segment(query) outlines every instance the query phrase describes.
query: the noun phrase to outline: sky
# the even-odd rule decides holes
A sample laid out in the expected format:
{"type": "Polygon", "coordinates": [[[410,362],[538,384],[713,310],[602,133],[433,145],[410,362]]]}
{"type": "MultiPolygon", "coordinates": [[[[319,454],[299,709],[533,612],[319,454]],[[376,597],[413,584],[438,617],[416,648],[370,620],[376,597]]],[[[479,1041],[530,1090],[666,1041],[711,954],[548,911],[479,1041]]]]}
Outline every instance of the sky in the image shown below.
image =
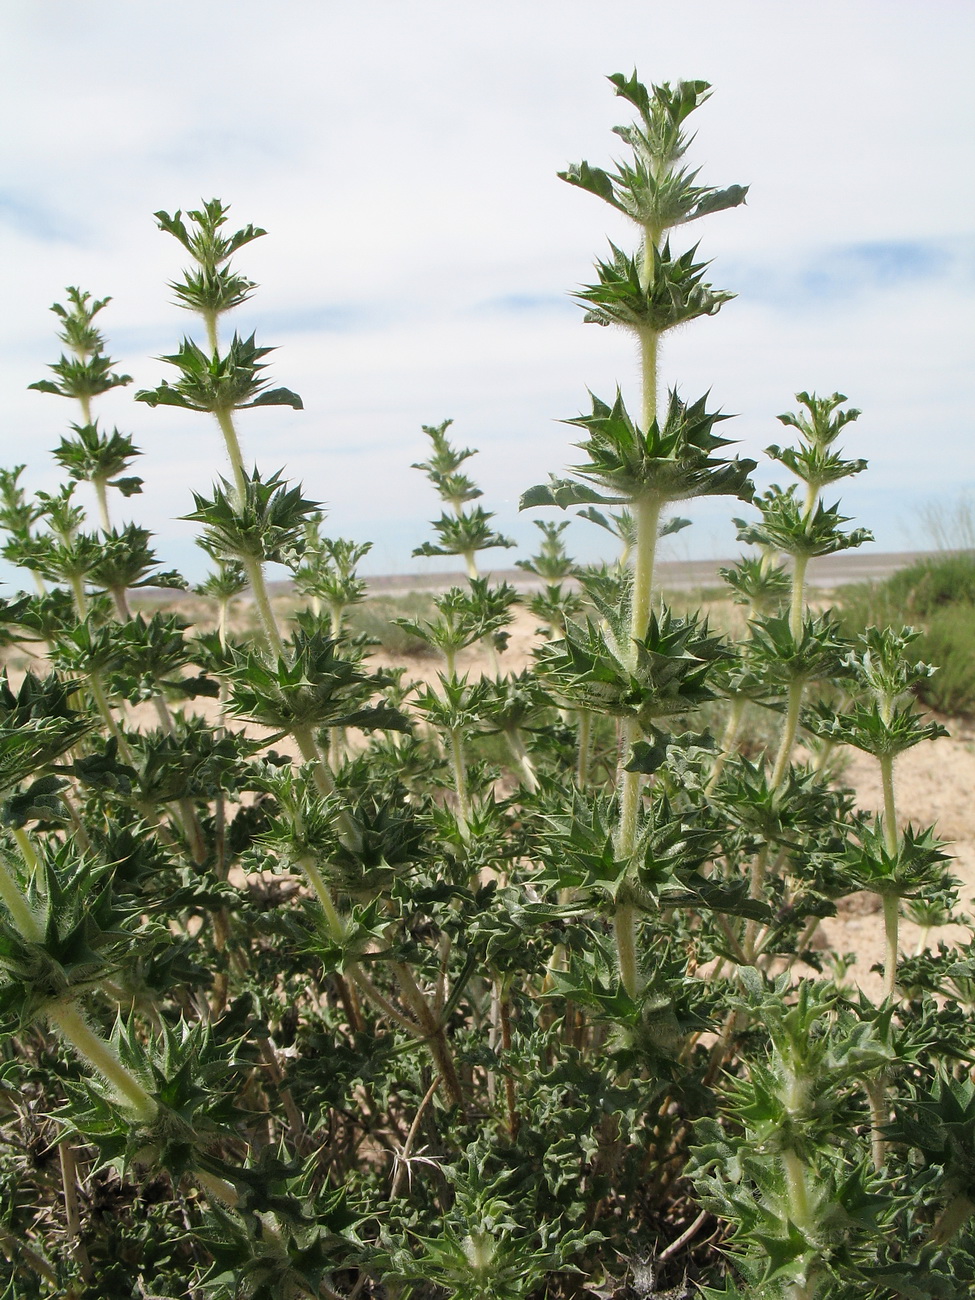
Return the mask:
{"type": "MultiPolygon", "coordinates": [[[[227,323],[271,346],[273,381],[301,393],[304,411],[270,408],[240,415],[245,457],[268,472],[282,468],[328,511],[327,533],[375,543],[364,569],[379,573],[451,568],[452,562],[412,559],[440,505],[413,463],[426,457],[422,426],[453,418],[457,441],[480,450],[469,469],[518,551],[490,552],[486,562],[504,568],[530,552],[536,530],[517,508],[521,492],[574,462],[575,431],[560,422],[588,408],[587,389],[611,401],[617,385],[638,410],[637,361],[628,335],[586,324],[572,297],[611,240],[633,248],[637,233],[603,203],[556,178],[571,161],[609,166],[623,148],[611,129],[632,116],[605,77],[636,68],[644,82],[707,79],[714,95],[694,116],[697,137],[687,157],[709,185],[749,184],[748,204],[691,226],[715,285],[739,295],[719,312],[666,338],[661,380],[737,416],[721,428],[749,456],[784,437],[775,415],[793,408],[796,391],[843,392],[863,413],[843,444],[871,468],[843,486],[844,512],[875,532],[878,551],[927,547],[917,511],[973,491],[972,391],[975,169],[971,166],[975,8],[968,0],[687,0],[666,6],[657,0],[341,0],[170,0],[164,5],[91,0],[83,6],[6,0],[0,56],[0,102],[8,129],[0,142],[0,321],[0,464],[26,463],[28,485],[50,491],[60,482],[50,452],[77,414],[66,400],[26,390],[59,352],[49,307],[72,284],[113,299],[99,319],[114,358],[135,384],[98,400],[94,414],[136,438],[145,495],[115,502],[115,516],[153,528],[161,560],[199,581],[206,567],[191,525],[177,520],[227,467],[217,426],[207,417],[134,403],[131,395],[168,375],[160,357],[200,328],[166,288],[184,264],[178,244],[157,230],[153,216],[216,196],[232,205],[231,219],[268,230],[236,263],[261,288],[227,323]]],[[[670,559],[728,557],[737,551],[731,517],[748,508],[722,498],[681,508],[695,523],[667,543],[670,559]]],[[[568,532],[570,551],[585,561],[608,555],[606,534],[580,520],[568,532]]],[[[761,485],[783,476],[762,465],[761,485]]]]}

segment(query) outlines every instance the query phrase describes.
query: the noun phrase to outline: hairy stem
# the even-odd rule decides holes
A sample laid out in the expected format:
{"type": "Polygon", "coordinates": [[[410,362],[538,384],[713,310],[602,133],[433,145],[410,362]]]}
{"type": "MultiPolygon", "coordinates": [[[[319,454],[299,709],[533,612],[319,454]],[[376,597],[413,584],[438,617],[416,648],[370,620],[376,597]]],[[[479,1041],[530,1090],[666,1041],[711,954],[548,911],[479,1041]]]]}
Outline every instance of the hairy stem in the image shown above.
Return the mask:
{"type": "Polygon", "coordinates": [[[232,414],[230,410],[222,409],[216,409],[213,413],[224,437],[226,449],[230,460],[240,504],[242,506],[246,498],[246,475],[244,469],[241,449],[232,414]]]}
{"type": "Polygon", "coordinates": [[[792,579],[792,590],[790,610],[790,629],[793,639],[798,643],[802,635],[805,607],[805,576],[809,558],[808,554],[794,556],[794,565],[792,579]]]}
{"type": "Polygon", "coordinates": [[[279,658],[284,657],[284,644],[279,631],[267,588],[262,566],[259,560],[254,557],[249,556],[241,558],[251,586],[261,625],[268,648],[271,654],[279,658]]]}
{"type": "Polygon", "coordinates": [[[592,715],[589,710],[581,709],[578,713],[578,730],[577,741],[578,747],[577,770],[576,776],[579,787],[585,789],[588,782],[591,743],[592,715]]]}
{"type": "Polygon", "coordinates": [[[789,685],[787,709],[770,783],[772,788],[776,789],[781,785],[787,774],[798,727],[805,684],[803,680],[795,680],[789,685]]]}
{"type": "Polygon", "coordinates": [[[891,1121],[886,1101],[886,1091],[884,1079],[882,1075],[866,1082],[864,1086],[868,1098],[871,1116],[871,1150],[874,1169],[879,1172],[884,1166],[886,1155],[886,1142],[880,1130],[891,1121]]]}
{"type": "Polygon", "coordinates": [[[466,760],[461,729],[451,727],[448,731],[451,763],[458,802],[458,826],[465,841],[469,840],[470,832],[471,808],[467,781],[466,760]]]}
{"type": "Polygon", "coordinates": [[[884,994],[885,1001],[895,997],[898,962],[900,898],[895,895],[883,895],[883,904],[885,931],[884,994]]]}
{"type": "Polygon", "coordinates": [[[56,1002],[44,1009],[48,1021],[61,1035],[68,1044],[116,1089],[143,1123],[151,1123],[157,1115],[157,1104],[133,1073],[122,1063],[114,1047],[91,1028],[77,1004],[70,1002],[56,1002]]]}
{"type": "Polygon", "coordinates": [[[92,668],[88,674],[88,684],[98,710],[110,734],[116,739],[118,746],[118,752],[125,762],[132,764],[133,760],[132,752],[112,712],[99,670],[92,668]]]}
{"type": "Polygon", "coordinates": [[[31,943],[41,944],[44,938],[43,929],[2,855],[0,855],[0,898],[6,906],[17,929],[24,939],[31,943]]]}
{"type": "Polygon", "coordinates": [[[81,1233],[81,1222],[78,1199],[78,1181],[77,1168],[71,1139],[66,1137],[58,1145],[67,1234],[72,1243],[72,1250],[83,1278],[87,1281],[91,1281],[90,1263],[81,1233]]]}
{"type": "Polygon", "coordinates": [[[737,695],[732,699],[731,708],[725,730],[720,743],[720,751],[715,761],[712,772],[704,791],[706,795],[712,794],[719,781],[727,761],[735,749],[747,701],[745,696],[737,695]]]}
{"type": "Polygon", "coordinates": [[[634,1000],[639,997],[641,984],[637,956],[637,934],[638,912],[635,906],[630,903],[617,904],[614,916],[614,930],[621,981],[626,992],[634,1000]]]}
{"type": "Polygon", "coordinates": [[[21,827],[12,828],[13,836],[20,849],[26,865],[31,873],[35,874],[40,870],[41,864],[40,858],[26,831],[21,827]]]}
{"type": "Polygon", "coordinates": [[[108,503],[106,479],[97,475],[92,481],[96,495],[101,525],[106,534],[111,531],[111,524],[108,503]]]}

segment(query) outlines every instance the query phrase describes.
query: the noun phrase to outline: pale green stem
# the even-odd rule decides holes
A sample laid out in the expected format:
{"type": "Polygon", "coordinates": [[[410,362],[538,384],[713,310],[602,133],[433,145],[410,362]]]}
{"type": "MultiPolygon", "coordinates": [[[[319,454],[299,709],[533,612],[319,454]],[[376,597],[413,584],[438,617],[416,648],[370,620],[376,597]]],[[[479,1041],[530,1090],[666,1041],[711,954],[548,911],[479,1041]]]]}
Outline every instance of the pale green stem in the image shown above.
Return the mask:
{"type": "Polygon", "coordinates": [[[463,552],[462,557],[464,561],[468,578],[473,581],[480,577],[473,552],[463,552]]]}
{"type": "Polygon", "coordinates": [[[75,605],[79,620],[85,620],[88,610],[88,602],[83,580],[80,575],[72,575],[70,581],[75,605]]]}
{"type": "MultiPolygon", "coordinates": [[[[896,896],[885,895],[883,900],[886,938],[884,978],[884,996],[888,999],[895,997],[898,955],[900,899],[896,896]]],[[[898,854],[899,842],[893,772],[893,755],[885,755],[880,758],[884,803],[884,835],[886,852],[893,858],[898,854]]],[[[890,701],[884,701],[884,718],[890,717],[890,701]]]]}
{"type": "Polygon", "coordinates": [[[26,831],[22,828],[13,828],[12,833],[20,849],[28,868],[32,874],[37,873],[41,866],[41,860],[26,831]]]}
{"type": "Polygon", "coordinates": [[[578,741],[577,782],[581,789],[586,789],[588,780],[591,741],[592,715],[590,711],[583,709],[578,711],[578,741]]]}
{"type": "MultiPolygon", "coordinates": [[[[316,787],[324,798],[336,793],[336,788],[332,773],[315,740],[310,727],[296,727],[292,732],[303,759],[312,765],[312,772],[316,787]]],[[[343,807],[337,814],[340,837],[344,846],[355,852],[361,847],[359,831],[351,814],[343,807]]]]}
{"type": "Polygon", "coordinates": [[[635,662],[636,652],[632,642],[643,639],[646,635],[651,611],[655,558],[659,526],[659,517],[664,502],[657,497],[634,502],[634,515],[636,523],[636,551],[634,559],[633,586],[630,630],[631,644],[628,648],[631,660],[635,662]]]}
{"type": "Polygon", "coordinates": [[[44,938],[43,929],[3,857],[0,855],[0,898],[6,906],[16,927],[25,940],[31,943],[42,943],[44,938]]]}
{"type": "Polygon", "coordinates": [[[127,622],[132,618],[131,611],[128,603],[126,589],[123,587],[112,587],[111,592],[118,617],[121,622],[127,622]]]}
{"type": "Polygon", "coordinates": [[[320,793],[325,797],[334,794],[336,787],[330,770],[325,762],[312,734],[311,727],[295,727],[293,734],[303,758],[313,766],[313,778],[320,793]]]}
{"type": "Polygon", "coordinates": [[[68,1043],[104,1077],[130,1105],[141,1122],[150,1123],[155,1119],[158,1109],[157,1104],[136,1077],[120,1060],[114,1047],[93,1030],[76,1004],[62,1002],[52,1004],[45,1009],[46,1017],[68,1043]]]}
{"type": "Polygon", "coordinates": [[[792,592],[790,612],[790,629],[793,639],[798,643],[802,634],[805,606],[805,576],[810,556],[806,555],[796,555],[794,559],[794,566],[792,580],[792,592]]]}
{"type": "Polygon", "coordinates": [[[900,898],[895,895],[883,895],[883,904],[885,931],[884,996],[887,1001],[895,996],[898,964],[899,920],[900,898]]]}
{"type": "Polygon", "coordinates": [[[712,794],[718,783],[728,759],[734,751],[744,712],[747,701],[745,696],[738,695],[733,698],[728,720],[720,745],[720,751],[717,757],[704,793],[708,795],[712,794]]]}
{"type": "Polygon", "coordinates": [[[614,930],[621,981],[627,994],[635,1000],[640,996],[641,985],[637,957],[637,932],[638,910],[631,904],[626,903],[617,905],[614,916],[614,930]]]}
{"type": "Polygon", "coordinates": [[[659,357],[659,334],[654,331],[640,334],[641,362],[643,381],[643,403],[642,410],[644,431],[648,430],[657,418],[657,376],[659,357]]]}
{"type": "MultiPolygon", "coordinates": [[[[631,642],[628,651],[633,667],[636,661],[635,641],[645,638],[650,615],[656,546],[658,537],[659,517],[663,502],[658,497],[635,502],[636,538],[630,632],[631,642]]],[[[624,771],[622,775],[620,798],[620,819],[617,843],[617,850],[621,858],[630,857],[635,849],[642,782],[641,773],[624,771]]],[[[628,719],[626,727],[626,737],[631,746],[642,738],[642,731],[636,719],[628,719]]]]}
{"type": "Polygon", "coordinates": [[[205,323],[207,334],[208,345],[212,354],[218,353],[218,347],[217,312],[210,310],[206,310],[201,313],[205,323]]]}
{"type": "Polygon", "coordinates": [[[362,969],[358,963],[352,962],[347,965],[345,969],[360,990],[380,1010],[389,1018],[413,1036],[420,1039],[426,1038],[425,1032],[416,1023],[400,1013],[376,987],[362,969]]]}
{"type": "Polygon", "coordinates": [[[886,1102],[884,1078],[880,1076],[866,1082],[864,1086],[868,1098],[871,1115],[871,1150],[874,1169],[878,1172],[883,1168],[886,1156],[886,1142],[880,1130],[890,1122],[890,1115],[886,1102]]]}
{"type": "Polygon", "coordinates": [[[213,411],[224,438],[227,452],[230,460],[236,488],[241,507],[246,499],[246,475],[244,469],[241,449],[231,411],[221,408],[213,411]]]}
{"type": "Polygon", "coordinates": [[[798,727],[805,682],[797,679],[789,685],[787,710],[770,784],[773,789],[777,789],[782,783],[787,773],[798,727]]]}
{"type": "Polygon", "coordinates": [[[521,737],[520,731],[517,727],[505,731],[506,739],[522,774],[526,786],[530,792],[535,793],[539,788],[539,783],[534,765],[521,737]]]}
{"type": "MultiPolygon", "coordinates": [[[[88,395],[83,395],[78,397],[82,412],[83,424],[88,425],[92,424],[91,407],[91,401],[88,395]]],[[[91,354],[86,352],[77,354],[83,359],[86,359],[91,354]]]]}
{"type": "Polygon", "coordinates": [[[270,601],[261,563],[256,558],[248,556],[241,558],[251,586],[265,638],[270,652],[277,657],[283,657],[284,647],[270,601]]]}
{"type": "Polygon", "coordinates": [[[446,1092],[452,1105],[463,1106],[463,1094],[453,1057],[445,1035],[443,1025],[433,1013],[424,995],[417,984],[411,970],[405,963],[391,962],[391,968],[399,980],[404,999],[425,1032],[425,1042],[432,1059],[443,1079],[446,1092]]]}
{"type": "Polygon", "coordinates": [[[782,1152],[782,1158],[789,1200],[790,1218],[801,1231],[805,1231],[812,1227],[805,1166],[794,1149],[788,1148],[782,1152]]]}
{"type": "MultiPolygon", "coordinates": [[[[620,818],[617,836],[617,853],[621,859],[632,855],[635,849],[638,829],[638,816],[641,792],[641,773],[624,771],[622,775],[620,799],[620,818]]],[[[638,722],[634,719],[627,719],[625,729],[625,737],[631,746],[642,738],[642,732],[638,722]]]]}
{"type": "MultiPolygon", "coordinates": [[[[768,864],[769,846],[765,844],[751,862],[750,877],[749,898],[753,900],[762,901],[768,864]]],[[[746,924],[744,949],[749,961],[753,962],[755,958],[759,924],[756,919],[749,919],[746,924]]]]}
{"type": "Polygon", "coordinates": [[[342,944],[348,935],[325,879],[310,855],[302,855],[298,862],[310,883],[325,916],[331,938],[337,943],[342,944]]]}
{"type": "Polygon", "coordinates": [[[108,534],[111,530],[111,526],[108,502],[106,480],[101,477],[94,477],[92,481],[95,490],[102,529],[108,534]]]}
{"type": "MultiPolygon", "coordinates": [[[[346,729],[342,727],[332,727],[329,731],[329,763],[333,772],[337,772],[341,766],[344,757],[346,738],[346,729]]],[[[331,603],[330,608],[330,634],[333,641],[337,642],[341,638],[344,607],[341,603],[331,603]]]]}
{"type": "Polygon", "coordinates": [[[207,1171],[197,1168],[192,1173],[192,1181],[211,1196],[231,1208],[236,1208],[239,1202],[238,1193],[231,1183],[224,1179],[207,1171]]]}
{"type": "Polygon", "coordinates": [[[884,804],[884,829],[885,847],[889,855],[894,856],[898,853],[899,843],[893,773],[893,755],[884,755],[880,759],[884,804]]]}
{"type": "Polygon", "coordinates": [[[88,675],[88,684],[97,707],[111,735],[117,740],[119,753],[124,761],[131,764],[133,758],[131,750],[119,726],[112,713],[100,674],[97,670],[91,669],[88,675]]]}
{"type": "Polygon", "coordinates": [[[466,760],[461,731],[458,727],[448,729],[451,762],[458,802],[458,826],[465,841],[469,840],[471,812],[467,783],[466,760]]]}

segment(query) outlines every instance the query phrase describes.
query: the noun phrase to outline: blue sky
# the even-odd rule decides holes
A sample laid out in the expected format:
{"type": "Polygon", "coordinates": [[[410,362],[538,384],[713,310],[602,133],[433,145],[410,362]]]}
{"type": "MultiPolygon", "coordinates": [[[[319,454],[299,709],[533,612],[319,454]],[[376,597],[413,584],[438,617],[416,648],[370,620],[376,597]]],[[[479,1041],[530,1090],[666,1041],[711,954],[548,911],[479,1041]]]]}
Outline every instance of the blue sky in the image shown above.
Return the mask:
{"type": "MultiPolygon", "coordinates": [[[[704,220],[695,229],[717,285],[739,294],[716,318],[696,323],[666,342],[662,378],[691,398],[710,388],[714,403],[740,417],[724,427],[752,455],[783,435],[775,419],[799,389],[845,392],[863,412],[846,445],[872,467],[844,490],[846,509],[890,551],[921,544],[916,506],[973,488],[971,361],[975,257],[971,155],[975,10],[966,0],[822,0],[813,7],[774,0],[599,0],[505,0],[459,5],[443,0],[278,0],[273,8],[247,0],[137,5],[99,0],[73,7],[12,0],[6,7],[0,83],[5,119],[0,214],[2,284],[0,460],[27,463],[29,483],[50,490],[57,481],[49,453],[74,415],[66,402],[26,390],[57,354],[48,307],[70,283],[114,299],[101,318],[114,356],[137,384],[100,402],[100,419],[136,435],[147,492],[123,510],[157,532],[164,562],[201,576],[191,526],[173,521],[224,466],[218,432],[204,418],[133,404],[130,394],[166,373],[158,360],[195,321],[172,305],[166,286],[182,264],[176,243],[157,232],[151,214],[217,195],[270,233],[242,255],[239,266],[262,286],[233,324],[275,347],[274,380],[302,393],[304,412],[270,409],[241,416],[245,450],[268,471],[283,466],[329,508],[331,532],[374,542],[373,571],[409,571],[437,502],[410,463],[423,458],[422,426],[453,416],[458,439],[481,450],[472,466],[503,529],[528,544],[535,529],[516,509],[519,493],[571,461],[573,432],[559,421],[586,406],[586,392],[635,394],[636,364],[626,335],[585,325],[570,298],[610,239],[632,243],[633,235],[601,202],[561,183],[554,174],[572,160],[607,164],[616,152],[612,126],[629,118],[604,76],[636,65],[645,81],[697,77],[714,83],[690,156],[707,183],[751,185],[747,207],[704,220]]],[[[675,558],[733,554],[733,504],[719,500],[691,509],[696,524],[669,543],[675,558]]],[[[605,548],[601,532],[580,521],[569,533],[575,554],[593,559],[605,548]]]]}

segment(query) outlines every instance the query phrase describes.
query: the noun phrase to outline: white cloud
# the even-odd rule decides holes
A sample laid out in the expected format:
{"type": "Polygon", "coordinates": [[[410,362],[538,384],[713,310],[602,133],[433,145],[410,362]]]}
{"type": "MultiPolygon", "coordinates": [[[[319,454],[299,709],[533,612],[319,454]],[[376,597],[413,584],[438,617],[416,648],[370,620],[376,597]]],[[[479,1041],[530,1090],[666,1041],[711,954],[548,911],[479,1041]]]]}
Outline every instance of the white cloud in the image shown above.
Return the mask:
{"type": "MultiPolygon", "coordinates": [[[[459,437],[483,450],[474,467],[507,527],[533,532],[512,510],[520,490],[571,460],[572,431],[555,422],[585,403],[585,388],[632,387],[634,364],[624,336],[583,326],[564,304],[610,236],[632,238],[603,204],[560,183],[553,174],[571,160],[608,161],[616,151],[609,127],[628,116],[602,76],[637,65],[646,80],[702,75],[716,84],[692,151],[708,181],[751,183],[748,207],[702,222],[699,233],[716,282],[742,292],[718,317],[682,332],[666,348],[665,376],[692,394],[710,386],[750,451],[776,439],[775,417],[798,387],[841,388],[865,411],[856,433],[874,466],[846,497],[891,519],[866,518],[886,548],[897,548],[906,494],[948,495],[973,477],[965,365],[970,348],[972,176],[963,143],[970,135],[971,6],[946,0],[921,12],[912,0],[826,0],[813,8],[765,0],[687,0],[679,7],[652,0],[495,0],[479,7],[438,0],[334,2],[230,0],[146,6],[96,1],[80,9],[11,4],[0,106],[19,127],[0,144],[4,314],[0,327],[0,377],[7,420],[0,444],[3,462],[28,460],[36,483],[55,481],[45,455],[69,420],[68,405],[24,390],[55,354],[46,307],[71,282],[115,298],[104,318],[115,356],[142,386],[164,373],[152,356],[170,350],[191,320],[166,301],[180,249],[154,230],[150,213],[218,194],[271,232],[240,259],[262,286],[238,326],[280,346],[274,375],[304,395],[306,412],[259,411],[243,419],[245,443],[269,470],[283,463],[331,506],[336,529],[377,536],[376,567],[405,567],[433,506],[421,476],[406,468],[421,450],[420,424],[455,415],[459,437]]],[[[158,531],[167,557],[189,563],[191,528],[167,521],[188,508],[188,488],[221,471],[221,444],[205,420],[133,405],[128,392],[103,401],[98,413],[135,434],[146,453],[147,495],[128,507],[158,531]]],[[[692,554],[731,544],[717,502],[680,541],[692,554]]]]}

